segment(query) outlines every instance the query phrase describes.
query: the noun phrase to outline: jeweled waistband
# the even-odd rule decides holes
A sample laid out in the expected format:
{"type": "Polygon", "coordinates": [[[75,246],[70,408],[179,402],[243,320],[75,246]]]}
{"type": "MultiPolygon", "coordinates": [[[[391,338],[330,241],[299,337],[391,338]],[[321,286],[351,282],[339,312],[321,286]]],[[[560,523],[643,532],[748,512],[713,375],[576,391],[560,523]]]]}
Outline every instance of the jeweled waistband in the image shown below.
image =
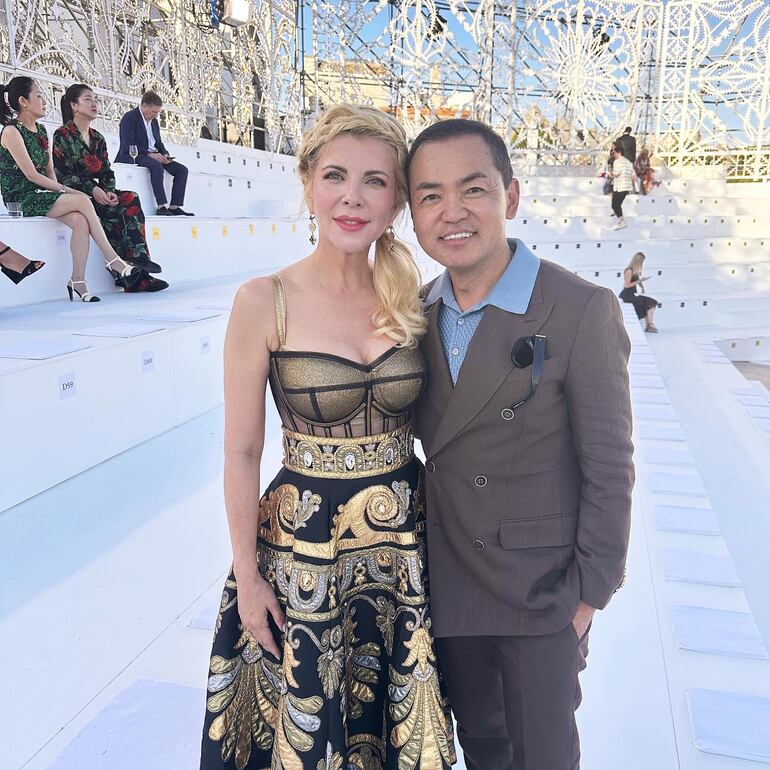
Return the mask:
{"type": "Polygon", "coordinates": [[[375,435],[354,438],[314,436],[283,429],[284,466],[289,470],[309,476],[331,478],[363,478],[391,471],[403,466],[413,458],[414,438],[411,423],[389,432],[375,435]]]}

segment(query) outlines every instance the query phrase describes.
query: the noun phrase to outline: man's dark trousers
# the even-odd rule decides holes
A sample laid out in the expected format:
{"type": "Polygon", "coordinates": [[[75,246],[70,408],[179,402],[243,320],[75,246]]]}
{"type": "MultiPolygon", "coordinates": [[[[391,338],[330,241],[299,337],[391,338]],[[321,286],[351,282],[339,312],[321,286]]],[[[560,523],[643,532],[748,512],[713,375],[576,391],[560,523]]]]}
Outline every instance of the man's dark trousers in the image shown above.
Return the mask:
{"type": "Polygon", "coordinates": [[[171,199],[171,206],[182,206],[184,201],[188,171],[187,167],[175,161],[164,164],[146,155],[141,155],[136,158],[137,164],[149,169],[153,191],[159,207],[167,204],[167,198],[164,187],[164,172],[167,172],[173,176],[173,181],[171,199]]]}
{"type": "Polygon", "coordinates": [[[458,736],[468,770],[577,770],[580,765],[580,744],[574,716],[582,697],[577,675],[585,668],[588,649],[588,633],[579,641],[571,623],[565,630],[542,637],[518,636],[481,636],[436,638],[438,655],[451,705],[458,723],[458,736]]]}

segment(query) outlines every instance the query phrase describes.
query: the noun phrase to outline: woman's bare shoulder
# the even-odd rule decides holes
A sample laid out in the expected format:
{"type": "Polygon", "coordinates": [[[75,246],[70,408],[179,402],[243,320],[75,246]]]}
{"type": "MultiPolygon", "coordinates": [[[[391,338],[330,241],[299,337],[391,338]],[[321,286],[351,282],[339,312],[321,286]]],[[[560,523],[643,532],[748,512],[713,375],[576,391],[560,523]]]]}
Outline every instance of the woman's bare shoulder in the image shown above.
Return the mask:
{"type": "Polygon", "coordinates": [[[230,319],[230,325],[249,332],[249,336],[252,341],[262,340],[268,349],[272,350],[278,347],[276,327],[275,299],[272,276],[263,276],[248,280],[240,286],[236,294],[230,319]]]}

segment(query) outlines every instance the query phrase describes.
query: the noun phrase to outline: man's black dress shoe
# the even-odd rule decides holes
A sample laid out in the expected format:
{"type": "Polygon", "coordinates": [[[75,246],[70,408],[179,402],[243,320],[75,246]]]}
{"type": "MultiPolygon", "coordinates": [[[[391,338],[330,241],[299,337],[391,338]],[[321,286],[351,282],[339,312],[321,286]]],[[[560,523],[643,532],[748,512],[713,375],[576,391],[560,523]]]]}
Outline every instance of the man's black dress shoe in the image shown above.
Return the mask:
{"type": "Polygon", "coordinates": [[[156,215],[161,216],[175,216],[174,211],[173,211],[167,207],[158,207],[157,212],[156,210],[156,215]]]}
{"type": "Polygon", "coordinates": [[[122,258],[129,264],[134,265],[149,273],[162,273],[162,267],[157,263],[149,259],[140,260],[124,257],[122,258]]]}
{"type": "Polygon", "coordinates": [[[171,214],[179,216],[179,215],[186,216],[195,216],[194,213],[184,211],[180,206],[174,209],[170,209],[171,214]]]}

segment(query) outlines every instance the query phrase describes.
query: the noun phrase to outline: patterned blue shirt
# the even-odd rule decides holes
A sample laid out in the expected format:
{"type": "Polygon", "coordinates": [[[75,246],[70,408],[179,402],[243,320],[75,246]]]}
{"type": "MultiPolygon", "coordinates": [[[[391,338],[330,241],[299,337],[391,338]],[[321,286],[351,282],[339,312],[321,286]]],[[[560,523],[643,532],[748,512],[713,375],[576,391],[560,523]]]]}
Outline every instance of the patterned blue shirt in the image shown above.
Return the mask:
{"type": "Polygon", "coordinates": [[[513,255],[507,268],[486,298],[465,311],[461,311],[454,294],[450,276],[447,270],[437,279],[424,303],[429,306],[441,298],[442,302],[438,315],[438,329],[450,370],[452,381],[456,384],[469,345],[483,316],[485,307],[491,304],[509,313],[524,314],[528,308],[541,262],[519,239],[514,239],[515,246],[513,255]]]}

